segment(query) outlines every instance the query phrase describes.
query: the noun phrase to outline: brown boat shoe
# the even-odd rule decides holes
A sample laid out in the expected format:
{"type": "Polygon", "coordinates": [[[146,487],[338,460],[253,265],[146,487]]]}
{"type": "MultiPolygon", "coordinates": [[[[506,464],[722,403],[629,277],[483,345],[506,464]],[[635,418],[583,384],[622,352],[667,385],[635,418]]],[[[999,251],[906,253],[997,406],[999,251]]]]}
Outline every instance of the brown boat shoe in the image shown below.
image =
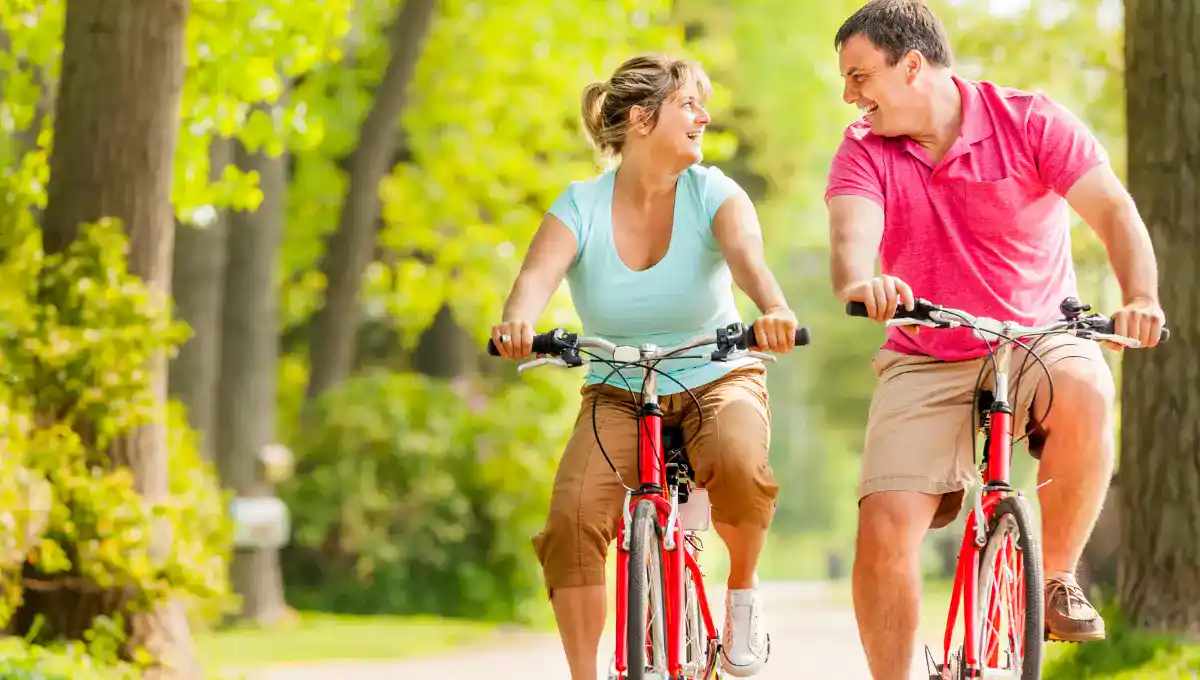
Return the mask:
{"type": "Polygon", "coordinates": [[[1050,641],[1073,642],[1085,642],[1105,639],[1105,628],[1103,619],[1086,598],[1076,582],[1051,577],[1045,581],[1045,617],[1046,639],[1050,641]]]}

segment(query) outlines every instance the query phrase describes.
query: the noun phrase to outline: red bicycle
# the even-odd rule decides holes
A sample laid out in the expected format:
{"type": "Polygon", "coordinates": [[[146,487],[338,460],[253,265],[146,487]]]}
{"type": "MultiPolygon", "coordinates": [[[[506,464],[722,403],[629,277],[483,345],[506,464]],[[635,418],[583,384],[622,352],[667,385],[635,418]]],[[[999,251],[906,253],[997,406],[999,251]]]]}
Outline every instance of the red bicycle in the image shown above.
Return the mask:
{"type": "MultiPolygon", "coordinates": [[[[639,487],[628,488],[617,534],[618,553],[616,573],[616,647],[609,680],[710,680],[719,676],[720,638],[714,625],[697,556],[701,547],[695,534],[708,528],[711,515],[706,492],[696,485],[680,430],[661,426],[663,414],[658,402],[658,374],[664,374],[656,365],[663,360],[706,358],[716,362],[748,356],[774,362],[773,355],[746,350],[756,345],[753,326],[734,323],[665,350],[649,343],[637,347],[617,345],[601,338],[583,337],[558,329],[533,337],[532,352],[545,356],[518,366],[518,373],[546,363],[569,367],[582,366],[584,353],[593,361],[612,366],[614,373],[628,367],[640,368],[643,376],[639,405],[639,487]],[[715,343],[716,348],[708,357],[681,354],[688,350],[715,343]],[[612,359],[590,352],[591,347],[606,352],[612,359]]],[[[809,344],[808,329],[798,328],[794,339],[797,347],[809,344]]],[[[488,342],[489,354],[499,356],[493,341],[488,342]]]]}
{"type": "MultiPolygon", "coordinates": [[[[1113,320],[1099,314],[1084,314],[1092,309],[1070,296],[1059,305],[1064,318],[1036,327],[1024,327],[1012,322],[980,317],[918,299],[911,312],[900,306],[887,326],[913,325],[940,329],[971,327],[975,336],[987,342],[994,373],[993,390],[980,390],[986,361],[976,382],[977,403],[972,405],[972,430],[985,436],[978,489],[966,525],[958,560],[944,640],[943,659],[939,665],[930,654],[930,680],[957,680],[969,678],[1013,678],[1019,680],[1040,680],[1042,645],[1050,637],[1045,627],[1040,539],[1023,493],[1009,485],[1013,442],[1013,411],[1009,393],[1012,345],[1022,346],[1046,370],[1036,351],[1037,341],[1028,346],[1026,339],[1064,333],[1099,342],[1106,341],[1137,348],[1138,341],[1115,334],[1113,320]],[[951,651],[960,600],[963,607],[963,641],[957,650],[951,651]]],[[[852,302],[846,305],[849,316],[868,316],[864,303],[852,302]]],[[[1161,331],[1162,342],[1170,336],[1166,328],[1161,331]]]]}

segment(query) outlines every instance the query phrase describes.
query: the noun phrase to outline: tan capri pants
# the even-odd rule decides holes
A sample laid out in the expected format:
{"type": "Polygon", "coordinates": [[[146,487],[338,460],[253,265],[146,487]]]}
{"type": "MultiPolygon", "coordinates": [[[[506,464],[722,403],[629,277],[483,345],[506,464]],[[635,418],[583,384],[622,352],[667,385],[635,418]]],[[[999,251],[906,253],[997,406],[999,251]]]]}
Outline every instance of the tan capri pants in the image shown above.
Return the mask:
{"type": "MultiPolygon", "coordinates": [[[[939,528],[953,522],[961,509],[965,491],[978,477],[972,444],[972,414],[976,408],[973,395],[981,367],[985,367],[980,389],[992,389],[993,370],[989,358],[952,362],[941,361],[927,356],[913,356],[880,349],[871,363],[878,377],[869,415],[860,481],[859,498],[881,491],[912,491],[943,496],[930,527],[939,528]]],[[[1014,412],[1013,433],[1018,437],[1028,432],[1030,454],[1039,459],[1045,433],[1036,426],[1047,414],[1031,413],[1037,390],[1047,379],[1046,370],[1023,348],[1014,344],[1009,369],[1009,400],[1014,412]]],[[[1064,333],[1031,338],[1026,343],[1048,368],[1061,361],[1070,360],[1097,361],[1107,370],[1099,345],[1064,333]]]]}
{"type": "MultiPolygon", "coordinates": [[[[605,385],[589,385],[582,389],[583,398],[574,429],[561,459],[554,482],[548,518],[544,530],[533,539],[533,547],[542,566],[546,586],[551,595],[554,588],[604,584],[607,549],[615,537],[626,491],[604,458],[596,436],[628,487],[637,488],[638,430],[636,420],[635,395],[622,388],[605,385]],[[596,403],[595,427],[593,431],[592,406],[596,403]]],[[[694,400],[685,392],[660,397],[664,426],[682,426],[683,440],[698,484],[708,490],[714,522],[739,525],[748,523],[767,528],[773,516],[778,489],[767,460],[770,440],[770,416],[765,381],[765,369],[761,364],[735,370],[708,384],[692,390],[705,414],[702,427],[694,400]]]]}

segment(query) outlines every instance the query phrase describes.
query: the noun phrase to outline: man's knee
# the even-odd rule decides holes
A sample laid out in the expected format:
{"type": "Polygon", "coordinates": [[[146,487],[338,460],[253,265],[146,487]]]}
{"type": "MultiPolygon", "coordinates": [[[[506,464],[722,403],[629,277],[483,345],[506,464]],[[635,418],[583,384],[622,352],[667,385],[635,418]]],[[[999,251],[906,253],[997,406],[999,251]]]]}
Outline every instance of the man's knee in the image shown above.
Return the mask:
{"type": "Polygon", "coordinates": [[[1039,398],[1051,407],[1045,426],[1047,434],[1088,433],[1106,432],[1111,426],[1115,405],[1115,384],[1111,373],[1106,364],[1100,361],[1084,360],[1063,360],[1050,367],[1048,383],[1039,398]]]}
{"type": "Polygon", "coordinates": [[[940,504],[940,496],[915,492],[897,491],[886,491],[869,494],[860,501],[857,543],[857,552],[868,559],[905,560],[918,552],[922,541],[940,504]]]}

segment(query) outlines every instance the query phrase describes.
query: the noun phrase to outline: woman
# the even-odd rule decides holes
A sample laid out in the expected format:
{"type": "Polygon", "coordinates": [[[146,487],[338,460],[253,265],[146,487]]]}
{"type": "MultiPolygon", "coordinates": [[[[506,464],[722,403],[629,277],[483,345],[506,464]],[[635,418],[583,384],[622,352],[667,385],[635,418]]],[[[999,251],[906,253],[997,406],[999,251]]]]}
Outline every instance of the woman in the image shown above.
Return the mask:
{"type": "MultiPolygon", "coordinates": [[[[764,259],[761,232],[752,202],[736,183],[716,169],[700,167],[702,134],[710,119],[703,107],[711,86],[699,65],[662,56],[641,56],[623,63],[607,82],[588,85],[582,96],[583,117],[591,144],[620,165],[588,181],[573,182],[549,209],[534,237],[493,337],[502,356],[514,360],[530,357],[535,322],[565,275],[585,333],[632,346],[646,341],[667,347],[738,320],[731,283],[735,281],[763,313],[753,324],[760,350],[787,352],[793,348],[797,323],[764,259]]],[[[714,525],[731,554],[722,664],[730,675],[751,676],[764,664],[769,649],[753,575],[779,492],[767,461],[770,417],[762,362],[753,358],[730,362],[670,361],[659,366],[673,377],[658,380],[665,425],[682,424],[697,479],[710,493],[714,525]],[[677,381],[695,393],[705,413],[702,427],[694,403],[677,381]]],[[[586,377],[579,419],[558,467],[546,529],[533,539],[574,680],[593,680],[605,616],[605,561],[624,499],[624,487],[605,461],[593,430],[592,409],[596,405],[596,432],[613,464],[625,480],[636,480],[638,438],[629,390],[641,391],[640,373],[616,374],[604,381],[609,368],[597,361],[586,377]]]]}

